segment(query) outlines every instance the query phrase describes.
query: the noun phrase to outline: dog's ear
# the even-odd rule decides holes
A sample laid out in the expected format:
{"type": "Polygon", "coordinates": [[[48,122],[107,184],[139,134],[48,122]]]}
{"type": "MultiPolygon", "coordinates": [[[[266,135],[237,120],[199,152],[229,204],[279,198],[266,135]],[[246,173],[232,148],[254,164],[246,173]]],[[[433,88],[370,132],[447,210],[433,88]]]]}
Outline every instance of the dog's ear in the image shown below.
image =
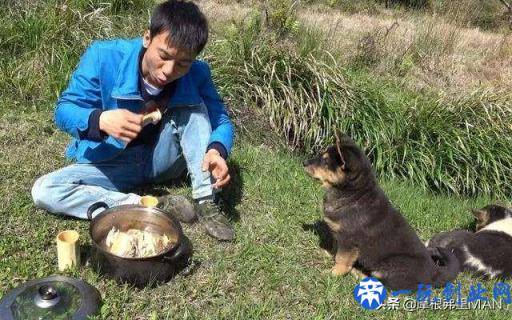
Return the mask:
{"type": "Polygon", "coordinates": [[[341,162],[341,166],[342,170],[345,170],[346,166],[346,162],[341,151],[341,140],[340,138],[341,134],[336,130],[335,129],[334,133],[336,141],[336,148],[338,153],[340,157],[341,162]]]}
{"type": "Polygon", "coordinates": [[[487,224],[490,218],[490,214],[488,210],[482,209],[475,209],[471,210],[476,220],[478,225],[483,226],[487,224]]]}

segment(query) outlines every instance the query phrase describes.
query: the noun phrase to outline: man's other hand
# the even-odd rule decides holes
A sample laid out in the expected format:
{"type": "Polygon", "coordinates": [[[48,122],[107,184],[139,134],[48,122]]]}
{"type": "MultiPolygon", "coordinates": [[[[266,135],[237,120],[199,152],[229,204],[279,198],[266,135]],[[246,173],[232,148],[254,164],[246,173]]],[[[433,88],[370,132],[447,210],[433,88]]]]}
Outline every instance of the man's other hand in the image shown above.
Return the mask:
{"type": "Polygon", "coordinates": [[[128,143],[135,139],[142,129],[142,123],[143,115],[134,113],[124,109],[118,109],[114,110],[103,111],[100,116],[99,123],[100,130],[111,136],[122,140],[127,143],[128,143]]]}
{"type": "Polygon", "coordinates": [[[211,172],[216,181],[213,187],[216,188],[221,188],[227,185],[230,180],[229,170],[226,161],[222,157],[218,151],[214,149],[210,149],[206,154],[203,161],[202,170],[205,171],[207,170],[211,172]]]}

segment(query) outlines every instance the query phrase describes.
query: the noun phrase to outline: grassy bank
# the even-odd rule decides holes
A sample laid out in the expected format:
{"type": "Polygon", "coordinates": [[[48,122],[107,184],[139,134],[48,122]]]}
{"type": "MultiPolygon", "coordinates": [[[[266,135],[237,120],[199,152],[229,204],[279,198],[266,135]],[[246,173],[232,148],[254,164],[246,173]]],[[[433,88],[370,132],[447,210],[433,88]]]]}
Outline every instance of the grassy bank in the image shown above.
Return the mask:
{"type": "Polygon", "coordinates": [[[255,12],[242,22],[234,23],[224,30],[225,36],[211,46],[207,58],[215,67],[217,79],[225,94],[233,99],[234,105],[248,103],[258,106],[269,118],[274,127],[286,137],[292,146],[304,150],[316,150],[333,141],[333,129],[339,129],[353,137],[367,149],[377,171],[383,176],[404,178],[424,188],[467,195],[488,194],[503,196],[510,193],[512,184],[512,155],[509,151],[512,147],[512,97],[508,91],[482,89],[459,96],[445,96],[432,91],[419,92],[408,89],[399,83],[383,77],[376,77],[367,67],[356,64],[342,65],[336,57],[337,52],[326,52],[316,30],[303,27],[279,16],[268,19],[255,12]]]}
{"type": "MultiPolygon", "coordinates": [[[[506,151],[512,148],[511,101],[510,91],[498,88],[482,88],[449,95],[429,89],[418,91],[397,80],[403,71],[429,61],[450,51],[450,43],[432,34],[419,34],[405,56],[383,46],[383,35],[373,35],[361,41],[349,60],[345,60],[343,50],[330,47],[323,29],[310,27],[298,19],[297,8],[290,2],[274,2],[264,14],[257,10],[250,11],[243,19],[228,23],[214,20],[214,33],[205,57],[213,65],[215,77],[224,95],[229,99],[235,113],[240,105],[256,106],[262,109],[276,129],[288,139],[292,147],[315,150],[332,141],[332,128],[339,128],[352,136],[367,149],[379,174],[389,178],[404,178],[424,188],[467,195],[490,194],[500,197],[509,194],[512,189],[512,155],[506,151]],[[374,69],[374,64],[388,61],[390,77],[384,76],[374,69]]],[[[49,1],[46,5],[31,5],[22,2],[1,12],[6,23],[1,27],[0,92],[3,100],[2,111],[50,110],[72,71],[80,54],[92,39],[139,35],[145,27],[145,21],[149,14],[150,2],[141,0],[126,2],[49,1]],[[36,73],[40,81],[32,81],[36,73]]]]}

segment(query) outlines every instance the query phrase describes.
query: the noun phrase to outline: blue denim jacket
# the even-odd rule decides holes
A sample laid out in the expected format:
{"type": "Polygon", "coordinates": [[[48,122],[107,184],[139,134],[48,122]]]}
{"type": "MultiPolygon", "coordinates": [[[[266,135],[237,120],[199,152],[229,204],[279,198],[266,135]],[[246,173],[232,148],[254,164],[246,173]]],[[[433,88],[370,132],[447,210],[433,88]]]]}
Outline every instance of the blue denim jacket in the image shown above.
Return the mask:
{"type": "MultiPolygon", "coordinates": [[[[80,163],[94,163],[112,158],[125,148],[125,142],[110,136],[99,142],[80,138],[80,133],[88,130],[88,122],[90,114],[96,109],[108,110],[117,109],[127,109],[133,112],[137,112],[143,107],[142,98],[139,88],[139,54],[142,49],[142,38],[126,40],[122,39],[93,42],[82,56],[79,64],[72,75],[69,85],[59,98],[55,112],[55,120],[58,127],[71,135],[73,139],[67,149],[66,156],[80,163]]],[[[212,128],[210,143],[217,142],[222,144],[228,154],[232,148],[234,132],[233,127],[222,101],[213,83],[207,62],[195,60],[187,74],[177,80],[176,90],[168,104],[168,108],[173,108],[179,106],[196,105],[204,103],[207,107],[212,128]]]]}

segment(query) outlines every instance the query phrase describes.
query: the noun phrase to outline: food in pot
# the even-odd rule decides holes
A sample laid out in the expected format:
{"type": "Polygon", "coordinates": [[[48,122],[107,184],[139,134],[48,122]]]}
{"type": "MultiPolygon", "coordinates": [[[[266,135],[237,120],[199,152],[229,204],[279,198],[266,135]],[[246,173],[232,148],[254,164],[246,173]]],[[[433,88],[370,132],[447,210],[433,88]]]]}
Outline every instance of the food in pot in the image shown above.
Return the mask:
{"type": "Polygon", "coordinates": [[[166,235],[162,235],[148,230],[130,229],[126,231],[120,231],[115,227],[113,227],[108,233],[105,239],[105,244],[107,248],[112,254],[123,257],[131,257],[142,258],[157,255],[161,253],[171,245],[171,239],[166,235]]]}

